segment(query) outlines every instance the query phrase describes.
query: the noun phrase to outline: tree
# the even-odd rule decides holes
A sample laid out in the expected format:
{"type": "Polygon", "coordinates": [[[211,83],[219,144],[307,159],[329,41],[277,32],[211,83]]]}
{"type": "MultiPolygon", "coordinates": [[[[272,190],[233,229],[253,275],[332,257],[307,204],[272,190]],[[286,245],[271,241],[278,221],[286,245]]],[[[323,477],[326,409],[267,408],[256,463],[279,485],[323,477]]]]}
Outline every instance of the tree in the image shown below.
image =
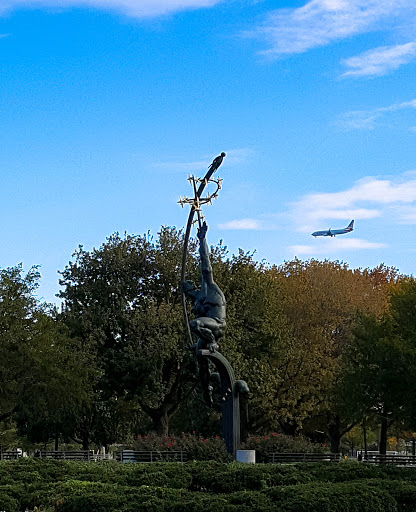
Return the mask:
{"type": "Polygon", "coordinates": [[[415,427],[414,395],[416,391],[416,352],[414,314],[416,307],[416,284],[414,280],[403,278],[390,283],[389,292],[389,308],[379,319],[374,315],[360,315],[354,330],[354,336],[345,356],[343,387],[344,401],[352,406],[352,400],[359,414],[365,415],[372,414],[377,418],[380,424],[380,440],[379,449],[382,454],[386,454],[388,429],[393,425],[400,425],[401,430],[415,427]]]}
{"type": "Polygon", "coordinates": [[[80,340],[69,336],[66,328],[56,317],[56,311],[52,310],[47,313],[43,311],[37,311],[34,317],[36,330],[33,337],[30,378],[21,394],[15,416],[19,435],[25,435],[30,442],[48,442],[51,438],[55,440],[55,450],[58,450],[58,443],[61,436],[67,437],[73,435],[73,424],[82,405],[91,403],[93,384],[97,378],[97,374],[91,354],[86,347],[81,344],[80,340]]]}
{"type": "Polygon", "coordinates": [[[56,321],[54,309],[45,304],[41,304],[36,298],[35,293],[40,276],[36,266],[24,274],[21,265],[0,271],[0,421],[11,417],[16,421],[20,432],[26,434],[33,439],[45,441],[52,437],[61,429],[67,414],[88,392],[89,386],[86,368],[89,362],[84,349],[80,357],[81,348],[78,343],[67,336],[63,326],[56,321]]]}
{"type": "MultiPolygon", "coordinates": [[[[312,415],[321,414],[324,421],[321,428],[326,430],[330,440],[332,451],[338,451],[341,438],[358,420],[343,404],[343,394],[339,392],[338,380],[343,376],[342,355],[349,343],[357,312],[370,312],[379,316],[387,309],[387,298],[386,287],[393,274],[392,269],[381,266],[371,270],[350,270],[346,264],[338,262],[312,260],[303,262],[296,259],[271,270],[280,279],[284,313],[290,326],[296,356],[285,378],[291,382],[298,394],[293,406],[305,420],[312,415]]],[[[292,419],[288,427],[297,425],[292,419]]],[[[294,433],[285,425],[281,425],[290,433],[294,433]]]]}
{"type": "Polygon", "coordinates": [[[59,294],[64,300],[64,311],[62,318],[73,334],[90,343],[95,353],[101,374],[96,391],[102,405],[123,401],[130,404],[128,411],[135,404],[151,418],[153,430],[167,435],[170,419],[196,384],[194,364],[190,354],[184,348],[184,332],[180,302],[180,267],[183,238],[174,228],[162,228],[155,242],[150,235],[136,236],[114,234],[99,248],[89,252],[80,247],[74,255],[75,261],[69,263],[62,273],[60,284],[66,288],[59,294]]]}
{"type": "Polygon", "coordinates": [[[224,352],[230,360],[238,377],[246,380],[251,391],[251,396],[249,405],[250,415],[248,427],[251,431],[269,431],[281,428],[292,433],[301,427],[303,421],[313,409],[316,398],[315,390],[319,372],[313,370],[304,346],[294,336],[291,320],[286,313],[285,290],[285,274],[278,268],[254,261],[253,255],[240,250],[238,254],[226,259],[222,256],[214,263],[214,274],[227,299],[227,329],[221,345],[224,352]]]}
{"type": "Polygon", "coordinates": [[[407,392],[405,384],[412,364],[410,362],[414,357],[410,348],[394,331],[391,317],[388,313],[379,320],[371,316],[362,316],[354,332],[354,340],[349,349],[346,359],[344,385],[345,400],[350,403],[353,401],[357,410],[362,416],[372,414],[377,417],[380,423],[380,443],[379,448],[381,455],[386,453],[388,427],[399,419],[403,418],[407,392]]]}
{"type": "Polygon", "coordinates": [[[18,266],[0,270],[0,421],[11,417],[17,409],[21,395],[32,381],[31,369],[35,347],[34,343],[37,303],[33,293],[37,288],[40,275],[36,267],[31,268],[24,276],[22,265],[18,266]]]}

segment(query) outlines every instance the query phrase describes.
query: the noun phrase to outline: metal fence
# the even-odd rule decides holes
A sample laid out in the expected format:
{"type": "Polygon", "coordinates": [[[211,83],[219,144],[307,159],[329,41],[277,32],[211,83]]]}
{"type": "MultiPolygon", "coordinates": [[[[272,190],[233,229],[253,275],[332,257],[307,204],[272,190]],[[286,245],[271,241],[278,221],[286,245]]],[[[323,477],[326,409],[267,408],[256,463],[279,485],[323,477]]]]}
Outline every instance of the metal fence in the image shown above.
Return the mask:
{"type": "Polygon", "coordinates": [[[389,455],[371,454],[363,455],[362,460],[367,463],[380,464],[388,464],[404,466],[416,466],[416,455],[407,455],[401,454],[389,455]]]}
{"type": "Polygon", "coordinates": [[[117,459],[121,462],[187,462],[187,453],[182,451],[143,451],[127,450],[123,450],[117,453],[117,459]]]}
{"type": "Polygon", "coordinates": [[[14,451],[0,451],[0,460],[15,460],[21,457],[22,456],[20,452],[14,451]]]}
{"type": "Polygon", "coordinates": [[[273,463],[284,463],[307,462],[339,462],[341,459],[341,453],[268,453],[268,462],[273,463]]]}
{"type": "Polygon", "coordinates": [[[69,460],[90,461],[94,460],[94,450],[83,450],[63,451],[41,450],[34,455],[40,458],[46,458],[60,460],[69,460]]]}

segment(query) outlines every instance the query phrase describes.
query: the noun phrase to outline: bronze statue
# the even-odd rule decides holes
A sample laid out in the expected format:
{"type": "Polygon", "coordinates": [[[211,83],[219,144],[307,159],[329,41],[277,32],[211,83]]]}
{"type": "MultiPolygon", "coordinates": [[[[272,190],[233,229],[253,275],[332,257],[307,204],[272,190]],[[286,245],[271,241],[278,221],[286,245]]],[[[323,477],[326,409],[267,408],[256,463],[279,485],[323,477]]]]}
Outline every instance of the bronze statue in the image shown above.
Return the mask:
{"type": "Polygon", "coordinates": [[[204,400],[211,407],[213,403],[211,382],[216,381],[221,398],[222,422],[222,432],[228,452],[235,454],[240,444],[240,408],[239,401],[240,395],[247,395],[249,391],[245,381],[235,379],[234,372],[229,362],[218,350],[218,344],[222,337],[226,326],[226,301],[223,293],[214,280],[206,236],[208,228],[201,211],[201,206],[211,204],[212,199],[216,198],[221,187],[221,179],[212,177],[223,161],[225,154],[224,152],[215,158],[209,167],[204,178],[200,179],[192,175],[187,177],[193,188],[194,198],[180,197],[178,203],[183,207],[187,204],[191,206],[184,237],[184,244],[182,258],[181,280],[182,286],[182,304],[189,348],[195,351],[204,400]],[[200,262],[201,274],[201,287],[197,288],[192,282],[185,280],[187,252],[187,248],[191,230],[194,223],[193,217],[197,215],[200,262]],[[188,317],[186,296],[192,299],[195,318],[189,321],[188,317]],[[216,186],[216,190],[203,196],[204,189],[210,185],[216,186]],[[197,334],[198,342],[194,343],[192,334],[197,334]],[[211,373],[210,364],[214,366],[216,370],[211,373]]]}
{"type": "Polygon", "coordinates": [[[208,245],[206,239],[206,235],[208,227],[205,221],[198,230],[197,234],[200,246],[199,248],[201,271],[201,289],[196,289],[191,281],[185,281],[183,287],[185,294],[193,300],[193,308],[196,318],[189,322],[191,331],[199,337],[197,345],[197,349],[208,349],[214,352],[218,347],[218,342],[223,335],[226,324],[226,301],[223,293],[219,287],[214,281],[212,267],[210,262],[208,245]]]}
{"type": "Polygon", "coordinates": [[[190,348],[196,351],[198,360],[199,373],[203,389],[204,399],[210,407],[212,404],[212,386],[210,385],[211,375],[209,368],[209,362],[207,358],[198,356],[200,350],[207,349],[214,353],[218,348],[218,343],[223,335],[226,324],[226,303],[224,295],[220,288],[214,281],[212,267],[210,262],[208,245],[206,239],[206,235],[208,227],[205,221],[198,230],[197,234],[199,241],[199,247],[201,271],[201,288],[197,289],[190,280],[183,283],[184,292],[193,302],[193,308],[196,318],[190,321],[189,324],[191,331],[198,336],[197,343],[190,348]]]}

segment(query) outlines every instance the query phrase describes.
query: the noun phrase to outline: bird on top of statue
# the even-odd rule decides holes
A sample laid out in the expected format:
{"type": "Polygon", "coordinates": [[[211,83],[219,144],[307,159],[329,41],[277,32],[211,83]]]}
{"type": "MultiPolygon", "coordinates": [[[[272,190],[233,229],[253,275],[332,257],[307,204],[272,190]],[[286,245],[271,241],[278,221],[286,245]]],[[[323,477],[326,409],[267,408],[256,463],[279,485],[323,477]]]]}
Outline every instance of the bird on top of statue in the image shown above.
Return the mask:
{"type": "Polygon", "coordinates": [[[219,168],[223,161],[223,160],[226,155],[225,151],[220,154],[222,155],[217,156],[213,161],[211,165],[209,166],[208,170],[212,170],[214,172],[219,168]]]}

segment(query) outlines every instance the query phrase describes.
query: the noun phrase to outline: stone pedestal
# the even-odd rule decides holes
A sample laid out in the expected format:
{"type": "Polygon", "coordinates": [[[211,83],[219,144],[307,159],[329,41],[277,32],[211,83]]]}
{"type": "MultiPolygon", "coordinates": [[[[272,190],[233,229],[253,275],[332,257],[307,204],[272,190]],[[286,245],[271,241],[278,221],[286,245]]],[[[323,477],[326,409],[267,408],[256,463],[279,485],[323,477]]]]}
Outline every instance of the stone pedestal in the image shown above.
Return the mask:
{"type": "Polygon", "coordinates": [[[236,460],[237,462],[250,463],[255,463],[255,450],[237,450],[236,453],[236,460]]]}

